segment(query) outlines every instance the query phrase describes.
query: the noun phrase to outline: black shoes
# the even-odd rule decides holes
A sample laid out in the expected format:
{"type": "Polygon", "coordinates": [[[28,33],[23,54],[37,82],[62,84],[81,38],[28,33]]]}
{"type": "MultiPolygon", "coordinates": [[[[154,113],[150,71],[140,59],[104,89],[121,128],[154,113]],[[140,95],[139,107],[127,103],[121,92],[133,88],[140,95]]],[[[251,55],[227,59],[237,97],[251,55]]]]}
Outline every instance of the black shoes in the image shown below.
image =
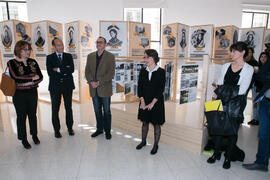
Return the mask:
{"type": "Polygon", "coordinates": [[[250,121],[249,120],[248,125],[259,125],[259,121],[254,119],[250,121]]]}
{"type": "Polygon", "coordinates": [[[227,158],[225,158],[223,165],[224,170],[225,169],[229,169],[231,166],[230,162],[232,162],[227,158]]]}
{"type": "Polygon", "coordinates": [[[251,170],[256,170],[266,172],[268,171],[268,167],[266,166],[254,163],[250,163],[252,164],[245,164],[241,165],[246,169],[251,170]]]}
{"type": "Polygon", "coordinates": [[[40,144],[40,141],[37,136],[33,136],[32,138],[34,142],[36,145],[40,144]]]}
{"type": "Polygon", "coordinates": [[[150,153],[152,155],[156,154],[158,150],[158,145],[154,145],[150,153]]]}
{"type": "Polygon", "coordinates": [[[110,132],[106,132],[105,135],[107,140],[109,140],[113,137],[112,136],[110,132]]]}
{"type": "Polygon", "coordinates": [[[146,142],[143,142],[143,141],[138,145],[137,144],[136,149],[139,150],[143,148],[145,145],[146,147],[146,142]]]}
{"type": "Polygon", "coordinates": [[[221,153],[217,153],[219,154],[214,154],[209,158],[208,158],[207,162],[211,164],[215,163],[216,160],[220,160],[221,156],[221,153]]]}
{"type": "Polygon", "coordinates": [[[74,136],[75,134],[73,130],[74,129],[69,129],[68,132],[70,136],[74,136]]]}
{"type": "Polygon", "coordinates": [[[91,137],[94,137],[92,138],[99,136],[97,135],[103,134],[103,131],[98,131],[98,130],[92,134],[91,137]]]}
{"type": "Polygon", "coordinates": [[[55,134],[55,138],[61,138],[62,136],[60,132],[58,131],[56,131],[55,134]]]}
{"type": "Polygon", "coordinates": [[[23,145],[25,149],[30,149],[31,147],[31,146],[27,140],[27,139],[23,140],[22,141],[22,145],[23,145]]]}

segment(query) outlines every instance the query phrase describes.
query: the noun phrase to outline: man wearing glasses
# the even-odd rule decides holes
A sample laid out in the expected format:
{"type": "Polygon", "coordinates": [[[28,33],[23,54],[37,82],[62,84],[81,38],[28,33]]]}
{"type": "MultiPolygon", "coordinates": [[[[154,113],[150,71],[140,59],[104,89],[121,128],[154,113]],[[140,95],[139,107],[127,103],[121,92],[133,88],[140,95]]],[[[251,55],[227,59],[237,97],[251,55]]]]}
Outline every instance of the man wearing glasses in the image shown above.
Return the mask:
{"type": "Polygon", "coordinates": [[[111,117],[110,104],[112,93],[112,80],[114,76],[115,68],[115,56],[111,53],[105,50],[107,43],[105,37],[99,37],[96,42],[97,51],[89,54],[87,58],[87,63],[85,69],[85,76],[89,85],[90,97],[91,95],[93,103],[96,119],[97,127],[96,131],[90,137],[95,137],[101,134],[105,131],[106,139],[111,139],[111,117]]]}

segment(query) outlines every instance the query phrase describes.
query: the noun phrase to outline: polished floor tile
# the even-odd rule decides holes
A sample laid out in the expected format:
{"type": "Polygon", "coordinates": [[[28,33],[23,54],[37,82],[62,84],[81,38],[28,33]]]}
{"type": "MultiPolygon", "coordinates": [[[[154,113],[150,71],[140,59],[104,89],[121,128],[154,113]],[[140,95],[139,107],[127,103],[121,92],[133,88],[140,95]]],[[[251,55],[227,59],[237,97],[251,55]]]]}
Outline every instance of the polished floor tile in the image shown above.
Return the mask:
{"type": "MultiPolygon", "coordinates": [[[[60,118],[61,116],[61,132],[63,137],[59,139],[55,139],[51,122],[51,106],[47,103],[40,102],[38,109],[38,122],[39,136],[41,141],[41,145],[34,145],[30,136],[28,139],[32,146],[31,150],[25,150],[17,139],[16,132],[16,116],[13,104],[5,103],[0,104],[0,179],[7,180],[87,180],[178,180],[225,180],[229,179],[236,180],[251,180],[255,179],[260,180],[270,180],[270,173],[252,171],[248,171],[242,168],[242,162],[232,162],[232,166],[228,171],[222,168],[224,157],[219,161],[214,164],[209,164],[205,162],[209,156],[204,154],[197,155],[179,148],[160,143],[157,155],[150,155],[153,143],[151,139],[148,141],[148,145],[140,150],[134,149],[140,140],[140,136],[113,127],[112,136],[112,140],[106,140],[104,134],[94,138],[89,137],[95,130],[95,119],[92,104],[89,102],[81,104],[73,103],[74,121],[74,126],[75,136],[69,136],[66,127],[64,119],[65,113],[61,104],[60,118]]],[[[238,145],[246,154],[245,162],[254,162],[257,149],[257,135],[258,127],[251,127],[245,124],[240,127],[238,145]]]]}

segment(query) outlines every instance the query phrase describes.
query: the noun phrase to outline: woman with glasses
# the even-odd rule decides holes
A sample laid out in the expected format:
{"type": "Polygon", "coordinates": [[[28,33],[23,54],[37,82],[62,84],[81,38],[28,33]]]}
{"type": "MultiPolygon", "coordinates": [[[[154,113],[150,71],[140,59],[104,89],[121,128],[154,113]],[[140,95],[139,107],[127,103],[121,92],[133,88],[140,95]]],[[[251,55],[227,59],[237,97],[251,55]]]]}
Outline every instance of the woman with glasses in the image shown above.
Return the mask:
{"type": "Polygon", "coordinates": [[[43,77],[38,64],[34,59],[29,58],[31,53],[32,47],[31,49],[31,44],[25,41],[21,40],[16,43],[14,50],[15,58],[8,61],[7,65],[9,69],[10,76],[15,80],[16,84],[16,91],[13,97],[13,103],[15,107],[17,118],[17,131],[18,139],[22,141],[24,148],[28,149],[32,148],[27,139],[26,126],[26,117],[28,116],[29,121],[30,133],[35,144],[41,144],[37,136],[37,122],[36,113],[38,96],[37,91],[38,84],[42,81],[43,77]]]}
{"type": "Polygon", "coordinates": [[[140,99],[140,103],[139,108],[138,117],[142,122],[142,140],[140,144],[135,148],[138,150],[145,146],[149,127],[149,123],[153,124],[154,128],[154,145],[151,151],[152,155],[156,154],[158,149],[158,143],[160,138],[161,132],[161,125],[163,125],[165,121],[164,98],[163,94],[165,86],[165,70],[159,67],[157,64],[159,61],[158,53],[153,49],[145,50],[144,56],[144,60],[147,68],[142,68],[140,72],[138,83],[138,95],[140,99]]]}

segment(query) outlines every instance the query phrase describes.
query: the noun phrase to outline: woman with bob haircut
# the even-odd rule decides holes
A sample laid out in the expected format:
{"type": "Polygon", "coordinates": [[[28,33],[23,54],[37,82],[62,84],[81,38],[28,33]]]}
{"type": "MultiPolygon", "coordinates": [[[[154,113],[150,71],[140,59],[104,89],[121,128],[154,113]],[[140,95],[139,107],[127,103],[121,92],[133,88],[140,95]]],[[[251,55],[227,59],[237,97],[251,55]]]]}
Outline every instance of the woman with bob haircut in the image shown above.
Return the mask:
{"type": "Polygon", "coordinates": [[[248,54],[248,48],[246,42],[236,42],[230,46],[230,54],[232,59],[232,63],[227,63],[223,65],[220,76],[217,83],[217,87],[215,91],[217,98],[222,101],[223,110],[227,112],[230,121],[232,126],[231,132],[234,132],[229,135],[212,135],[214,142],[214,154],[206,161],[209,163],[215,163],[216,160],[220,160],[221,156],[221,152],[220,151],[221,147],[221,143],[224,139],[228,140],[228,144],[225,151],[225,159],[223,165],[223,169],[229,169],[231,166],[231,156],[233,151],[236,146],[237,141],[238,137],[238,130],[240,125],[244,119],[243,112],[246,106],[247,97],[246,94],[251,82],[254,70],[253,67],[246,63],[244,59],[248,54]]]}
{"type": "Polygon", "coordinates": [[[165,117],[164,98],[163,94],[165,86],[165,70],[161,68],[157,64],[159,61],[159,59],[157,51],[152,49],[145,50],[144,59],[146,67],[141,69],[140,71],[138,83],[138,95],[140,99],[139,109],[138,113],[138,117],[142,122],[142,140],[140,144],[135,148],[138,150],[145,146],[147,144],[146,140],[148,132],[149,127],[149,123],[153,124],[154,128],[154,144],[151,153],[153,155],[157,153],[158,147],[158,143],[160,138],[161,132],[161,127],[159,127],[165,123],[165,117]]]}
{"type": "Polygon", "coordinates": [[[35,144],[40,144],[37,134],[37,120],[36,113],[38,96],[37,91],[38,84],[43,80],[43,76],[40,70],[38,63],[33,59],[29,58],[31,53],[32,47],[31,49],[31,44],[25,41],[21,40],[16,43],[14,51],[15,58],[8,61],[7,65],[9,69],[10,76],[15,80],[16,84],[16,90],[12,100],[15,107],[17,118],[17,133],[18,139],[22,141],[22,145],[27,149],[32,148],[27,139],[26,126],[26,117],[28,116],[29,121],[30,133],[35,144]]]}

